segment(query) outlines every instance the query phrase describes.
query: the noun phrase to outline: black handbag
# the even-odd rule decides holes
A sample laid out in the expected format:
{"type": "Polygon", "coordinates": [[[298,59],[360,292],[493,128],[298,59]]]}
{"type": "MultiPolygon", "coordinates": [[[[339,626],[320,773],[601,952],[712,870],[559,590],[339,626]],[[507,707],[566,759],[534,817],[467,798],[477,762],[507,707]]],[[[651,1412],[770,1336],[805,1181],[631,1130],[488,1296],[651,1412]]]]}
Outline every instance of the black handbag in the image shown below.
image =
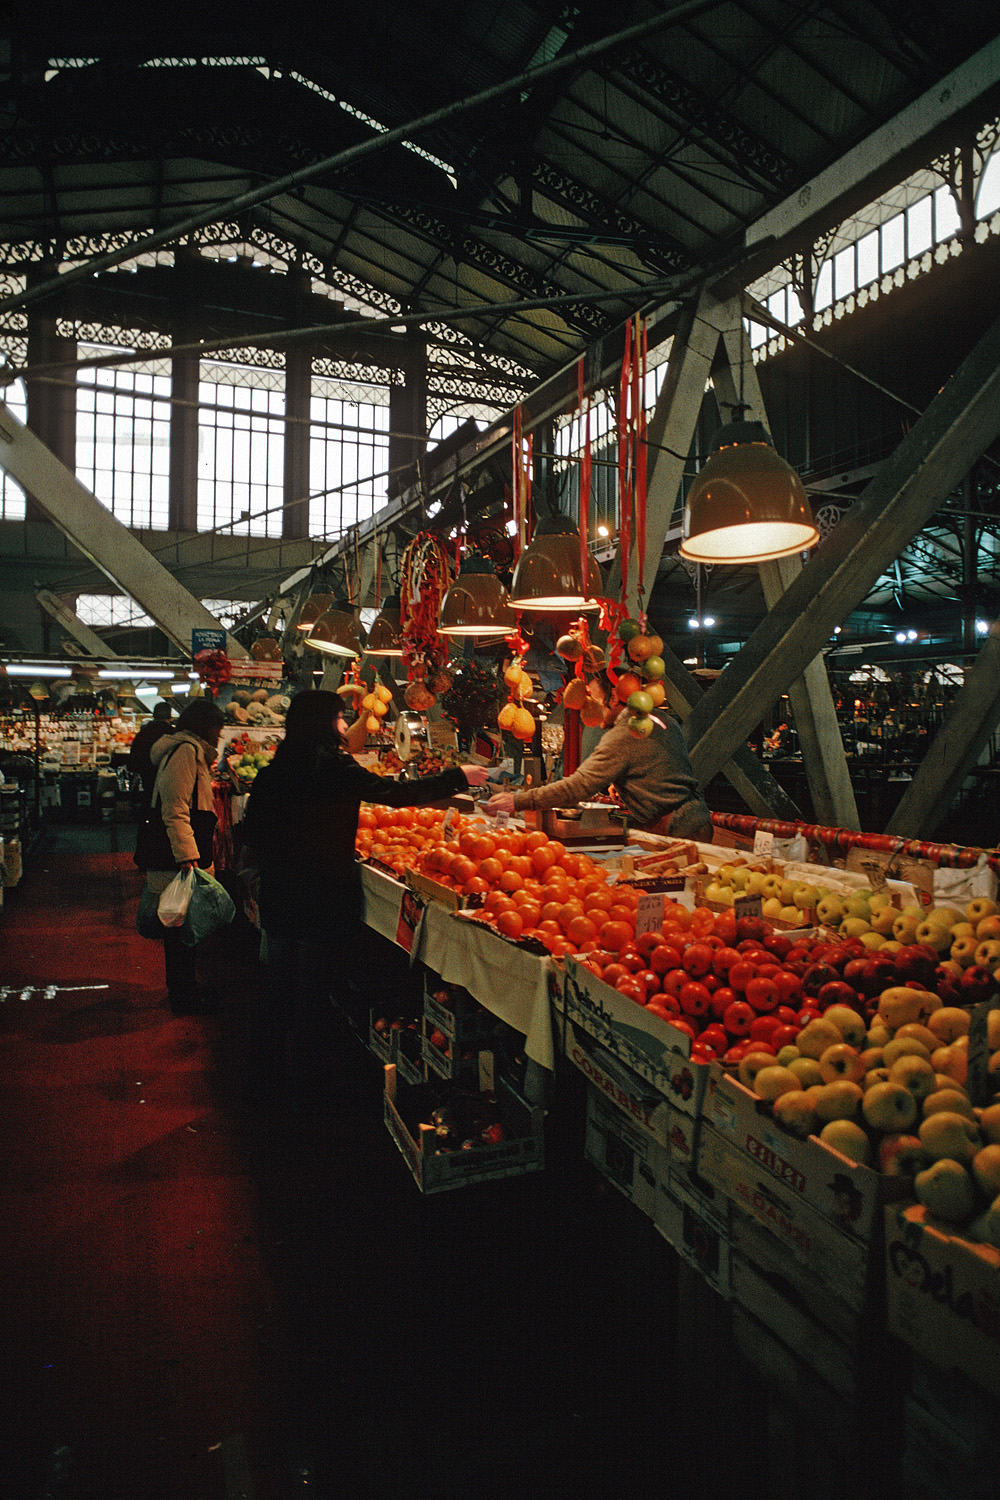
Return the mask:
{"type": "MultiPolygon", "coordinates": [[[[180,868],[174,856],[159,803],[155,801],[141,812],[138,824],[134,862],[141,871],[154,870],[171,870],[180,868]]],[[[196,808],[194,804],[197,793],[197,781],[188,814],[199,854],[199,865],[206,866],[213,864],[214,835],[217,819],[214,811],[196,808]]],[[[164,766],[180,746],[176,746],[164,760],[164,766]]]]}

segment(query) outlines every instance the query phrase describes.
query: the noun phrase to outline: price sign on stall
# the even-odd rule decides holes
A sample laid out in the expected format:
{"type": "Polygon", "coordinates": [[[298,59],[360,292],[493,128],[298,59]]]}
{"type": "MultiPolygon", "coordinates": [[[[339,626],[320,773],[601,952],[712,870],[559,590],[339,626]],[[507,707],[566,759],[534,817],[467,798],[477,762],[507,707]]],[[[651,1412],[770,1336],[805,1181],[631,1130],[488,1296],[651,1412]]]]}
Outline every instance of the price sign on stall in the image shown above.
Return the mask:
{"type": "Polygon", "coordinates": [[[769,859],[773,856],[774,842],[774,836],[771,831],[755,830],[753,850],[754,855],[759,858],[769,859]]]}
{"type": "Polygon", "coordinates": [[[425,908],[425,903],[412,891],[407,890],[403,893],[396,933],[396,943],[408,953],[412,953],[414,936],[425,908]]]}
{"type": "Polygon", "coordinates": [[[744,896],[735,898],[733,908],[736,918],[745,917],[762,917],[762,898],[758,896],[744,896]]]}
{"type": "Polygon", "coordinates": [[[641,892],[638,897],[635,932],[637,937],[646,932],[659,931],[662,927],[664,911],[664,892],[641,892]]]}

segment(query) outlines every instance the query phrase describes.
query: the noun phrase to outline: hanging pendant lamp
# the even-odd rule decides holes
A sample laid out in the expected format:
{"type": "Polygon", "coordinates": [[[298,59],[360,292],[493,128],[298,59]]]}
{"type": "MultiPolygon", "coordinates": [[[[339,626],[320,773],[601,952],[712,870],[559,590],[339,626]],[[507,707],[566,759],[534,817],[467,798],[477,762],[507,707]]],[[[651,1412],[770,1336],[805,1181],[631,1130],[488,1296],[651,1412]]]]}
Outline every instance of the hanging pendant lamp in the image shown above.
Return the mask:
{"type": "Polygon", "coordinates": [[[322,654],[348,658],[360,655],[364,649],[363,634],[348,600],[340,600],[335,602],[313,625],[305,641],[305,646],[322,654]]]}
{"type": "Polygon", "coordinates": [[[762,422],[734,422],[719,429],[711,455],[689,493],[685,508],[681,555],[691,560],[711,564],[759,563],[791,555],[814,546],[820,538],[802,482],[795,470],[775,451],[762,422]]]}
{"type": "Polygon", "coordinates": [[[531,542],[522,554],[515,568],[510,591],[510,604],[514,609],[557,612],[573,610],[598,610],[603,587],[599,566],[588,551],[586,577],[581,576],[581,548],[579,531],[568,518],[559,515],[540,518],[531,542]]]}
{"type": "Polygon", "coordinates": [[[516,615],[510,605],[507,593],[489,561],[479,553],[471,553],[464,560],[458,575],[442,599],[438,627],[439,634],[451,637],[464,638],[472,637],[501,639],[517,629],[516,615]]]}
{"type": "Polygon", "coordinates": [[[403,653],[401,637],[401,599],[397,594],[387,596],[383,602],[379,613],[374,621],[368,634],[365,649],[365,655],[391,658],[401,658],[403,653]]]}
{"type": "Polygon", "coordinates": [[[304,632],[308,632],[333,603],[333,596],[328,593],[314,593],[307,598],[300,612],[296,628],[304,632]]]}

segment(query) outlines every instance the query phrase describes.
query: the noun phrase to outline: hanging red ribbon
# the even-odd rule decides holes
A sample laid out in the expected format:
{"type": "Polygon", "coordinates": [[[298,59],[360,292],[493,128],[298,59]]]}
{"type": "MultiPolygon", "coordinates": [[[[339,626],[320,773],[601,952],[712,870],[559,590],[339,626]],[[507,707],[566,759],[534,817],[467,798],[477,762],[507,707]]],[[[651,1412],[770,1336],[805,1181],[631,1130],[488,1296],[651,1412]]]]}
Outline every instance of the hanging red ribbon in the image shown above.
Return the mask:
{"type": "Polygon", "coordinates": [[[578,408],[583,426],[583,443],[579,477],[579,517],[581,581],[585,590],[588,575],[589,555],[589,512],[592,464],[590,433],[590,401],[585,395],[584,382],[584,356],[578,360],[578,408]]]}
{"type": "Polygon", "coordinates": [[[623,604],[627,602],[627,592],[631,542],[632,480],[629,435],[629,402],[631,382],[632,348],[632,325],[630,320],[625,327],[625,340],[619,386],[618,421],[618,453],[620,556],[621,564],[621,597],[623,604]]]}
{"type": "Polygon", "coordinates": [[[638,372],[636,385],[637,397],[634,412],[636,460],[636,483],[635,498],[638,563],[638,593],[640,608],[640,622],[645,630],[646,624],[645,575],[646,531],[647,465],[645,398],[648,347],[646,321],[636,317],[636,343],[638,372]]]}

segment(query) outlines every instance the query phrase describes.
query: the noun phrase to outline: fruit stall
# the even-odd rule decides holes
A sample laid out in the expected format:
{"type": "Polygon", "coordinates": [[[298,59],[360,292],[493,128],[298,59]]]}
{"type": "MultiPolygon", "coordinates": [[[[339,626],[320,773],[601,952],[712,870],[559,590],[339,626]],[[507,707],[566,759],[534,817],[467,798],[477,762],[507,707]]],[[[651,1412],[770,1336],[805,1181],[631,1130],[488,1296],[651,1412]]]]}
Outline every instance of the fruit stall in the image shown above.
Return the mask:
{"type": "Polygon", "coordinates": [[[752,1372],[766,1394],[770,1422],[786,1423],[798,1443],[833,1442],[859,1458],[874,1441],[914,1495],[977,1494],[984,1454],[996,1452],[991,1427],[972,1422],[1000,1393],[1000,913],[978,859],[963,854],[940,869],[930,857],[916,881],[776,858],[737,849],[641,837],[629,846],[571,849],[528,823],[497,824],[474,811],[367,807],[356,837],[371,927],[407,950],[425,977],[422,1015],[372,1017],[372,1048],[387,1065],[385,1121],[423,1192],[544,1168],[541,1111],[561,1108],[560,1076],[567,1067],[586,1081],[583,1152],[611,1186],[652,1225],[681,1262],[678,1317],[715,1330],[716,1350],[694,1353],[719,1380],[721,1332],[732,1368],[752,1372]],[[949,1455],[930,1479],[922,1455],[933,1433],[949,1455]],[[934,896],[936,877],[951,895],[934,896]]]}

